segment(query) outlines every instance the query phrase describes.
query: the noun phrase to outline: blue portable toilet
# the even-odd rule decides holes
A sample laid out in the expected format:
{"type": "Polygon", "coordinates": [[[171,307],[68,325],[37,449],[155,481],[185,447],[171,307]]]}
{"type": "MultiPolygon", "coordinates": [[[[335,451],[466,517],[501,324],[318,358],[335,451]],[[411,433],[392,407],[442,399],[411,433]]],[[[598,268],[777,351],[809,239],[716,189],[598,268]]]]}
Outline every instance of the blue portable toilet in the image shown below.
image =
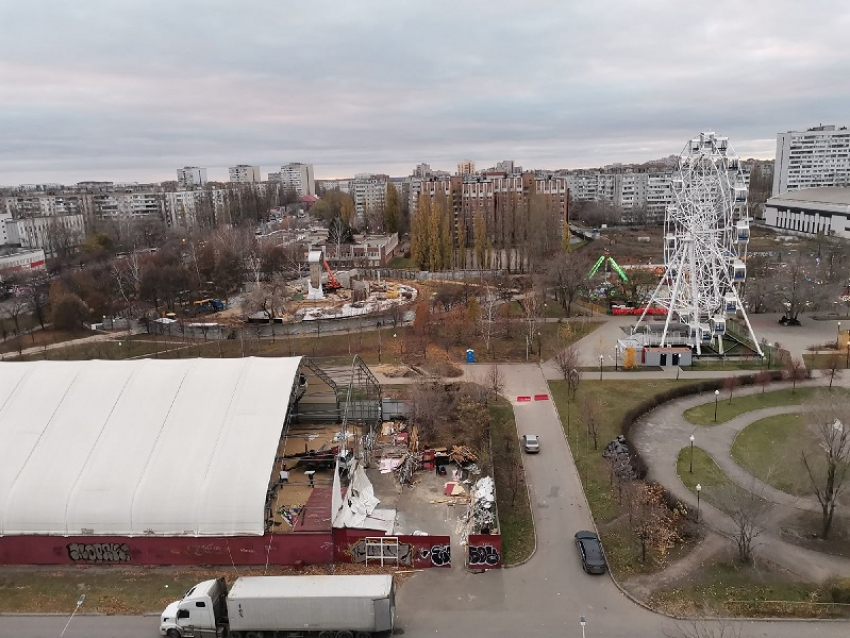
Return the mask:
{"type": "Polygon", "coordinates": [[[475,363],[475,354],[473,349],[467,349],[466,354],[466,362],[469,363],[475,363]]]}

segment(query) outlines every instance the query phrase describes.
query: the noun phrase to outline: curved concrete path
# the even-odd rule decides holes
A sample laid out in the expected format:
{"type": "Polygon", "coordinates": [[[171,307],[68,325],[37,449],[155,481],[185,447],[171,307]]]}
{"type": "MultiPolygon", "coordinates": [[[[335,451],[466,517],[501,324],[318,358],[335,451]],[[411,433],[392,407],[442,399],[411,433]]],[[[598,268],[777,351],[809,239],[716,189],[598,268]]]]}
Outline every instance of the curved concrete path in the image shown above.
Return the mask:
{"type": "MultiPolygon", "coordinates": [[[[631,442],[644,458],[649,468],[648,478],[661,484],[682,502],[696,508],[696,496],[682,484],[677,472],[677,461],[680,451],[689,446],[689,436],[695,435],[695,445],[706,451],[731,480],[743,488],[755,492],[777,505],[769,515],[765,530],[754,542],[757,554],[806,579],[818,581],[834,576],[850,576],[850,560],[809,550],[782,540],[775,532],[776,524],[798,510],[819,510],[815,499],[793,496],[775,489],[754,477],[738,465],[731,456],[731,447],[738,432],[754,421],[773,415],[799,411],[799,404],[762,409],[746,413],[725,423],[709,426],[694,425],[686,420],[682,414],[689,408],[707,403],[713,399],[712,394],[702,394],[670,402],[655,409],[639,421],[632,430],[631,442]]],[[[701,520],[710,528],[726,536],[734,535],[735,525],[727,515],[703,499],[701,503],[701,520]]],[[[799,387],[823,386],[828,382],[824,378],[797,384],[799,387]]],[[[760,387],[740,389],[737,396],[762,392],[760,387]]],[[[773,390],[780,389],[774,384],[773,390]]]]}

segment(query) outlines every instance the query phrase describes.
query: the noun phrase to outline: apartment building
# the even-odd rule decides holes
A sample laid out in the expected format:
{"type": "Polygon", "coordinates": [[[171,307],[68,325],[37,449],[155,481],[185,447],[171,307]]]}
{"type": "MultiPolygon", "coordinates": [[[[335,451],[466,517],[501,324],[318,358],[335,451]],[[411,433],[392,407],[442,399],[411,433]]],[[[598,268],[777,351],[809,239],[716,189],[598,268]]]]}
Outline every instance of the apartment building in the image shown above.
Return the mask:
{"type": "Polygon", "coordinates": [[[578,171],[567,174],[566,178],[572,197],[577,201],[601,201],[608,202],[620,209],[624,222],[632,222],[638,213],[645,214],[645,221],[649,223],[658,223],[663,221],[667,208],[672,202],[671,180],[673,176],[673,171],[637,171],[630,169],[615,169],[595,171],[578,171]]]}
{"type": "Polygon", "coordinates": [[[178,186],[181,188],[186,188],[202,186],[207,184],[207,168],[191,167],[183,167],[176,170],[178,186]]]}
{"type": "MultiPolygon", "coordinates": [[[[452,206],[456,218],[462,216],[470,220],[479,209],[488,214],[497,215],[512,205],[522,206],[532,194],[546,195],[558,209],[561,220],[568,220],[568,208],[569,192],[567,181],[562,177],[549,175],[539,176],[529,172],[513,176],[502,172],[483,172],[472,179],[461,176],[453,176],[447,179],[435,178],[421,181],[418,186],[421,193],[433,197],[444,197],[452,206]]],[[[410,212],[415,215],[415,206],[410,212]]]]}
{"type": "Polygon", "coordinates": [[[387,185],[390,178],[386,175],[358,174],[350,183],[350,193],[354,201],[355,209],[355,218],[357,226],[362,226],[366,220],[368,210],[382,210],[386,202],[387,185]]]}
{"type": "Polygon", "coordinates": [[[229,168],[229,181],[232,183],[247,184],[254,183],[258,183],[262,181],[260,166],[244,165],[237,165],[237,166],[229,168]]]}
{"type": "Polygon", "coordinates": [[[300,197],[307,195],[316,195],[315,181],[314,176],[314,169],[312,164],[291,163],[280,167],[280,183],[283,189],[294,189],[300,197]]]}
{"type": "Polygon", "coordinates": [[[88,196],[91,202],[90,208],[93,218],[103,220],[133,220],[145,218],[151,218],[164,219],[164,210],[162,193],[152,190],[128,190],[97,193],[88,196]]]}
{"type": "Polygon", "coordinates": [[[457,170],[457,174],[461,176],[468,175],[472,175],[476,173],[476,166],[474,161],[466,159],[458,163],[457,170]]]}
{"type": "Polygon", "coordinates": [[[31,217],[7,220],[5,223],[6,227],[7,243],[14,246],[18,246],[26,250],[43,250],[47,257],[51,257],[71,253],[80,245],[85,235],[85,222],[82,214],[72,214],[40,217],[31,217]]]}
{"type": "Polygon", "coordinates": [[[850,131],[845,127],[838,128],[834,125],[821,125],[804,131],[792,131],[777,134],[777,142],[772,195],[777,196],[783,193],[799,189],[850,185],[850,131]]]}

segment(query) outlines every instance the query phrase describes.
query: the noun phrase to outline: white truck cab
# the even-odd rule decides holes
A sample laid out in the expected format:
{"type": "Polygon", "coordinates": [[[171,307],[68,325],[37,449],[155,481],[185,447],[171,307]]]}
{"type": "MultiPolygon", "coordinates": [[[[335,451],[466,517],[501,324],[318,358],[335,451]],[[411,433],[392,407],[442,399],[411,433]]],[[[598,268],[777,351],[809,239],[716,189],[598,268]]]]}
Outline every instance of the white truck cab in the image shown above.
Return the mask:
{"type": "Polygon", "coordinates": [[[170,603],[161,615],[160,634],[169,638],[190,638],[213,637],[217,635],[217,625],[216,612],[221,610],[227,590],[223,579],[214,579],[201,582],[186,592],[182,599],[170,603]]]}

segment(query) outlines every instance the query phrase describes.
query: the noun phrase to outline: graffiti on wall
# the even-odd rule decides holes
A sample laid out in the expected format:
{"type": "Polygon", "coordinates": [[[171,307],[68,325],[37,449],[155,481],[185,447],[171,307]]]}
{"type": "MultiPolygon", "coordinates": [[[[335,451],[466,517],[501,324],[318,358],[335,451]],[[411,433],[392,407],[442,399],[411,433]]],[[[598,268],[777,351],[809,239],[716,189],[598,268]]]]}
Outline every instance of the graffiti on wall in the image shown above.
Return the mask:
{"type": "Polygon", "coordinates": [[[441,567],[450,566],[451,562],[451,550],[450,545],[435,545],[429,548],[422,548],[420,551],[420,557],[424,560],[430,559],[432,564],[437,567],[441,567]]]}
{"type": "Polygon", "coordinates": [[[412,545],[406,543],[390,544],[367,543],[367,539],[361,539],[349,547],[349,552],[353,563],[365,563],[367,559],[372,560],[381,560],[382,556],[384,561],[396,561],[396,557],[399,564],[409,565],[413,564],[414,549],[412,545]]]}
{"type": "Polygon", "coordinates": [[[106,542],[104,543],[71,543],[67,545],[67,548],[70,559],[75,562],[83,561],[88,562],[129,562],[131,559],[130,548],[126,543],[116,543],[106,542]]]}
{"type": "Polygon", "coordinates": [[[475,546],[470,545],[468,549],[469,562],[469,566],[492,567],[498,566],[501,561],[501,556],[499,550],[491,545],[475,546]]]}

